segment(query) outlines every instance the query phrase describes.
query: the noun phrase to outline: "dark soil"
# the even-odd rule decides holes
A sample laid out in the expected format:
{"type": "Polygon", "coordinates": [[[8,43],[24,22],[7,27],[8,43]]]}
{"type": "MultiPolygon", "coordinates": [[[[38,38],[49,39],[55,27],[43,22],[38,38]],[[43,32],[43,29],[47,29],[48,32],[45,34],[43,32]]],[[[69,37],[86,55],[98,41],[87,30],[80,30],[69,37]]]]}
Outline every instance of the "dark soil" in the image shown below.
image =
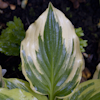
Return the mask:
{"type": "MultiPolygon", "coordinates": [[[[2,29],[6,28],[6,24],[8,21],[12,21],[14,16],[20,17],[24,25],[25,30],[27,30],[30,24],[34,22],[45,10],[48,6],[49,2],[51,1],[53,5],[64,13],[70,20],[74,26],[75,28],[82,27],[83,30],[85,35],[86,36],[82,37],[83,39],[88,40],[88,46],[84,49],[86,49],[86,53],[89,55],[88,58],[85,58],[85,67],[87,67],[90,71],[93,76],[93,74],[94,72],[98,63],[99,63],[100,59],[97,52],[98,50],[98,45],[100,38],[100,28],[97,26],[99,22],[100,16],[100,7],[99,0],[86,0],[86,2],[84,3],[80,3],[80,5],[78,9],[75,9],[73,6],[72,2],[69,0],[29,0],[29,1],[25,9],[22,9],[20,5],[17,4],[17,0],[2,0],[11,3],[9,4],[13,4],[17,7],[16,8],[15,10],[11,10],[10,7],[8,7],[5,9],[0,9],[5,13],[1,14],[0,15],[0,25],[3,25],[3,28],[1,29],[0,30],[1,33],[2,29]],[[67,11],[66,9],[68,8],[69,10],[67,11]]],[[[4,54],[0,53],[0,64],[2,67],[3,68],[7,69],[7,73],[6,73],[5,77],[10,78],[14,77],[16,78],[20,78],[24,79],[24,77],[21,72],[21,71],[18,70],[18,66],[20,63],[20,57],[11,56],[7,56],[4,54]]]]}

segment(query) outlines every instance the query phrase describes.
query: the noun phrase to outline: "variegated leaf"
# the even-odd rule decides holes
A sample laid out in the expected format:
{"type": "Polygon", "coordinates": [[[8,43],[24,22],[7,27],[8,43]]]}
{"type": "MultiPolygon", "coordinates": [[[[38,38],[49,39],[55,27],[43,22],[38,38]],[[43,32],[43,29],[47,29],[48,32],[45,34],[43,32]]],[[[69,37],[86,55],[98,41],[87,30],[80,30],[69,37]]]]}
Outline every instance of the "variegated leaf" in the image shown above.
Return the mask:
{"type": "Polygon", "coordinates": [[[30,26],[26,33],[26,36],[24,40],[22,41],[21,46],[21,51],[22,69],[23,73],[26,78],[29,82],[32,90],[38,93],[46,95],[49,95],[49,100],[53,100],[56,98],[54,97],[62,98],[71,93],[76,87],[79,83],[81,78],[81,68],[83,64],[82,55],[80,51],[79,42],[78,37],[76,36],[74,28],[71,23],[65,16],[62,12],[52,6],[52,4],[49,4],[49,6],[47,10],[31,25],[30,26]]]}
{"type": "Polygon", "coordinates": [[[25,91],[30,93],[34,96],[39,100],[41,100],[42,97],[42,100],[47,100],[47,97],[45,96],[41,96],[43,95],[38,94],[31,90],[29,83],[23,80],[15,78],[11,78],[9,79],[3,78],[3,79],[5,83],[5,88],[12,89],[18,88],[21,89],[25,90],[25,91]]]}
{"type": "Polygon", "coordinates": [[[94,80],[90,80],[82,83],[74,90],[73,94],[62,100],[100,100],[100,79],[96,79],[94,80]]]}
{"type": "Polygon", "coordinates": [[[30,93],[25,91],[21,89],[15,89],[9,90],[4,88],[0,88],[0,100],[44,100],[41,98],[42,99],[38,99],[30,93]]]}

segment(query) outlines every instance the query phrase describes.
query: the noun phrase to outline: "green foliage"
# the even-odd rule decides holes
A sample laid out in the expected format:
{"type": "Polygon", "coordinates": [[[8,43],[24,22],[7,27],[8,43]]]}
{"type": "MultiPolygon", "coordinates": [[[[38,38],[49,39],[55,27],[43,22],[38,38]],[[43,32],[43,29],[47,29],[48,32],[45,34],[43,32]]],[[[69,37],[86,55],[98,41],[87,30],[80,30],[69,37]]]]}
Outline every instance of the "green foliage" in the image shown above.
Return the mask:
{"type": "Polygon", "coordinates": [[[22,40],[23,40],[25,36],[25,32],[23,24],[20,18],[17,18],[15,15],[14,17],[14,21],[11,21],[7,22],[7,28],[2,30],[0,38],[0,51],[5,54],[8,55],[18,56],[20,51],[20,44],[22,40]]]}
{"type": "Polygon", "coordinates": [[[87,45],[87,40],[84,40],[80,37],[84,36],[84,35],[83,31],[81,27],[77,28],[75,28],[75,31],[77,35],[79,38],[80,44],[80,48],[81,52],[85,52],[84,46],[85,48],[88,44],[87,45]]]}

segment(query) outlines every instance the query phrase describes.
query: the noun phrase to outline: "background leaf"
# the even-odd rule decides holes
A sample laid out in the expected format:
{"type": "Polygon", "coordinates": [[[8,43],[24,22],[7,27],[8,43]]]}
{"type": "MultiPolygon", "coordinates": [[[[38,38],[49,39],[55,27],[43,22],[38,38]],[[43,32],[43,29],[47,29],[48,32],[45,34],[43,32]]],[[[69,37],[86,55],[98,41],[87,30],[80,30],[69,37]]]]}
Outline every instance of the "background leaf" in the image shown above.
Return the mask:
{"type": "Polygon", "coordinates": [[[100,98],[100,84],[99,86],[100,82],[100,79],[95,79],[97,80],[91,80],[81,83],[75,90],[73,94],[69,96],[65,99],[63,100],[99,100],[100,98]]]}
{"type": "Polygon", "coordinates": [[[83,31],[81,27],[77,28],[75,28],[75,31],[77,35],[79,38],[80,44],[80,48],[81,52],[85,52],[84,46],[85,48],[88,44],[87,45],[87,40],[83,40],[82,37],[83,35],[84,37],[84,35],[83,31]]]}
{"type": "Polygon", "coordinates": [[[100,63],[99,63],[96,68],[96,70],[93,76],[93,79],[100,79],[100,63]]]}
{"type": "Polygon", "coordinates": [[[0,88],[0,99],[3,100],[44,100],[41,98],[42,99],[38,99],[30,93],[25,91],[21,89],[15,89],[9,90],[4,88],[0,88]]]}
{"type": "Polygon", "coordinates": [[[5,88],[7,88],[11,90],[11,89],[15,89],[16,88],[25,90],[25,91],[30,93],[34,96],[39,100],[41,100],[42,97],[43,100],[47,100],[47,98],[48,97],[37,94],[31,90],[30,86],[28,82],[20,79],[15,78],[11,78],[9,79],[3,78],[3,79],[5,83],[5,88]]]}
{"type": "Polygon", "coordinates": [[[20,51],[20,46],[21,42],[24,38],[25,36],[25,32],[23,24],[21,20],[19,19],[21,18],[17,18],[15,15],[14,17],[14,21],[11,21],[7,22],[7,28],[2,30],[0,38],[0,52],[5,53],[3,54],[9,55],[18,56],[20,51]]]}

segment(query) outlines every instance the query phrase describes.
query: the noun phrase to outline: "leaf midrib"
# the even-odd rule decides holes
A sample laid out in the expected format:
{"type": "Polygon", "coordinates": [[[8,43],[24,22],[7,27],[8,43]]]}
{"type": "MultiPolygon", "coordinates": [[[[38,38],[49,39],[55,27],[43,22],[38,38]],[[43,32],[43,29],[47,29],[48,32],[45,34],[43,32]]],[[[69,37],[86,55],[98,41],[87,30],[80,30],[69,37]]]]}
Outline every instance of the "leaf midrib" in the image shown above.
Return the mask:
{"type": "Polygon", "coordinates": [[[51,81],[50,94],[49,98],[50,97],[49,99],[51,100],[54,100],[54,75],[53,77],[54,73],[54,72],[53,68],[54,66],[53,59],[53,55],[52,53],[52,57],[51,68],[51,81]]]}

